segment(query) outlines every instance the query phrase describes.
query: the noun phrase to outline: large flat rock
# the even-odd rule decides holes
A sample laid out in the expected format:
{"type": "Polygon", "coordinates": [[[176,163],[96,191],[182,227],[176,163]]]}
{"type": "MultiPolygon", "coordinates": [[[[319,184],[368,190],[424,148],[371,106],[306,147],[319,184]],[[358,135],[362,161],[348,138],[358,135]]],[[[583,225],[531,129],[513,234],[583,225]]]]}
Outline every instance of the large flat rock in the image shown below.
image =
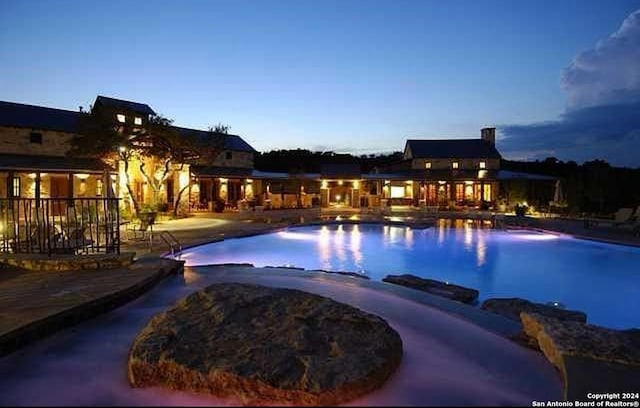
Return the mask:
{"type": "Polygon", "coordinates": [[[234,397],[249,405],[277,404],[316,405],[338,404],[358,397],[380,387],[399,365],[403,353],[401,338],[383,319],[327,298],[297,290],[273,288],[247,284],[225,283],[212,285],[183,299],[169,310],[154,317],[135,339],[129,354],[128,373],[130,383],[136,387],[159,385],[173,389],[209,393],[221,397],[234,397]]]}
{"type": "Polygon", "coordinates": [[[567,310],[544,304],[532,302],[521,298],[492,298],[484,301],[481,306],[482,309],[498,314],[516,321],[520,321],[520,313],[524,312],[537,314],[554,318],[565,321],[587,322],[587,315],[581,311],[567,310]]]}
{"type": "Polygon", "coordinates": [[[615,330],[575,321],[562,321],[555,318],[533,313],[522,312],[521,318],[526,334],[537,340],[540,348],[549,361],[558,368],[563,377],[565,385],[565,398],[569,399],[584,398],[587,392],[628,392],[640,389],[640,329],[615,330]]]}
{"type": "Polygon", "coordinates": [[[465,303],[473,303],[477,298],[479,294],[477,290],[445,282],[441,282],[436,280],[424,278],[409,274],[401,275],[387,275],[382,281],[399,285],[426,292],[438,296],[465,303]]]}

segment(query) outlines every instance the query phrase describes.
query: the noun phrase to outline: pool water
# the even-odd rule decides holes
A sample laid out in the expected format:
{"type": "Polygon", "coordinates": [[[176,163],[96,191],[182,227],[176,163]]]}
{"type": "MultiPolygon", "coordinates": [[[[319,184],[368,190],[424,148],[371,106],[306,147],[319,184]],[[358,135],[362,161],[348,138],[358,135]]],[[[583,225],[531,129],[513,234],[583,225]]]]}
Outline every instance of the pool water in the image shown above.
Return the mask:
{"type": "Polygon", "coordinates": [[[387,275],[407,273],[457,284],[479,290],[479,301],[494,297],[520,297],[536,302],[560,302],[565,308],[586,311],[589,323],[614,328],[640,327],[640,248],[616,245],[577,239],[568,236],[521,230],[497,230],[481,228],[467,222],[460,222],[455,225],[441,221],[435,228],[415,229],[402,226],[385,226],[370,224],[299,227],[273,233],[203,245],[185,250],[181,257],[188,266],[212,264],[249,262],[257,266],[290,266],[338,271],[360,272],[375,280],[380,280],[387,275]]]}

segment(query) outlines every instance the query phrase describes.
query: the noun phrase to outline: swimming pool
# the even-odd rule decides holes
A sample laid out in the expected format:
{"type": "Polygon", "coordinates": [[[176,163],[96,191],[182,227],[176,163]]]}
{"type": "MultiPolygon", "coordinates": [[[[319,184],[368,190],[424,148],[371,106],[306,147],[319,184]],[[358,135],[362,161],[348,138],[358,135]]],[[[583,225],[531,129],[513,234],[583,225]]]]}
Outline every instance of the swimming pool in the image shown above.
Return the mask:
{"type": "Polygon", "coordinates": [[[457,284],[477,289],[480,293],[479,300],[495,297],[520,297],[536,302],[559,302],[569,309],[581,310],[587,313],[589,323],[615,328],[640,327],[640,248],[630,247],[577,239],[568,236],[521,230],[498,230],[477,228],[468,223],[460,221],[455,225],[443,222],[432,228],[418,229],[402,226],[384,226],[372,224],[348,224],[290,228],[279,232],[203,245],[185,250],[182,256],[188,266],[222,263],[250,262],[257,266],[294,266],[309,269],[361,272],[376,280],[381,280],[385,275],[407,273],[457,284]]]}

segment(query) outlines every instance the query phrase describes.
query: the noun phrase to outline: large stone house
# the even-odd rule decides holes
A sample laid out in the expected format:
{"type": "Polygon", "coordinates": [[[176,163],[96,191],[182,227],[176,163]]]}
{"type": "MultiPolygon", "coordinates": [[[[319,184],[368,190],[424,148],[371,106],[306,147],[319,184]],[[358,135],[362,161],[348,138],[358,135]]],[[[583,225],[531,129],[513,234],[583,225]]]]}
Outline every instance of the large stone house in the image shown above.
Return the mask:
{"type": "Polygon", "coordinates": [[[169,211],[178,203],[182,212],[245,208],[257,206],[269,208],[309,207],[338,208],[373,208],[390,206],[455,208],[468,207],[495,207],[504,187],[513,183],[537,181],[542,178],[553,183],[553,179],[505,171],[500,168],[501,156],[495,146],[495,128],[482,128],[480,138],[427,140],[409,139],[405,143],[403,159],[364,174],[358,165],[340,164],[323,166],[319,173],[278,173],[259,171],[254,168],[255,149],[239,136],[174,126],[169,126],[178,137],[196,141],[198,154],[179,162],[174,161],[168,166],[156,157],[119,155],[120,159],[106,162],[92,157],[67,157],[71,138],[80,131],[81,119],[93,115],[131,138],[145,133],[155,112],[148,104],[98,96],[90,113],[78,112],[0,101],[0,197],[55,198],[115,196],[121,198],[121,207],[131,210],[135,203],[139,208],[149,204],[162,205],[169,211]]]}

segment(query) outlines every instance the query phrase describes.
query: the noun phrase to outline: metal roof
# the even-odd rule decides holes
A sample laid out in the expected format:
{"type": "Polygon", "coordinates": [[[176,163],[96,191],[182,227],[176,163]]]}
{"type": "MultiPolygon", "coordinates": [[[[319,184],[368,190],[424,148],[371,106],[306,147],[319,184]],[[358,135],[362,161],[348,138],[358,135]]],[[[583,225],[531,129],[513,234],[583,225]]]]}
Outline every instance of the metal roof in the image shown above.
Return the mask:
{"type": "Polygon", "coordinates": [[[234,151],[239,151],[253,153],[257,152],[256,150],[239,136],[227,134],[217,133],[202,130],[173,126],[182,135],[191,135],[198,139],[199,142],[206,143],[211,139],[212,134],[218,136],[224,136],[224,149],[234,151]]]}
{"type": "Polygon", "coordinates": [[[105,170],[114,171],[111,168],[99,159],[89,158],[73,158],[62,156],[21,155],[11,154],[0,154],[0,169],[5,170],[26,171],[75,172],[79,171],[92,173],[101,172],[105,170]]]}
{"type": "Polygon", "coordinates": [[[506,170],[499,170],[497,176],[499,180],[555,180],[560,179],[557,177],[550,176],[528,173],[522,172],[518,172],[506,170]]]}
{"type": "Polygon", "coordinates": [[[0,126],[62,131],[65,132],[74,133],[78,131],[78,117],[83,114],[79,112],[24,104],[2,101],[0,101],[0,126]]]}
{"type": "Polygon", "coordinates": [[[144,114],[151,115],[155,115],[155,112],[147,104],[130,101],[108,97],[98,95],[94,104],[94,106],[100,104],[110,107],[128,110],[144,114]]]}
{"type": "Polygon", "coordinates": [[[483,158],[500,159],[501,157],[495,146],[488,141],[481,139],[452,139],[426,140],[410,139],[406,141],[405,152],[407,147],[411,150],[412,158],[455,158],[462,159],[483,158]]]}

